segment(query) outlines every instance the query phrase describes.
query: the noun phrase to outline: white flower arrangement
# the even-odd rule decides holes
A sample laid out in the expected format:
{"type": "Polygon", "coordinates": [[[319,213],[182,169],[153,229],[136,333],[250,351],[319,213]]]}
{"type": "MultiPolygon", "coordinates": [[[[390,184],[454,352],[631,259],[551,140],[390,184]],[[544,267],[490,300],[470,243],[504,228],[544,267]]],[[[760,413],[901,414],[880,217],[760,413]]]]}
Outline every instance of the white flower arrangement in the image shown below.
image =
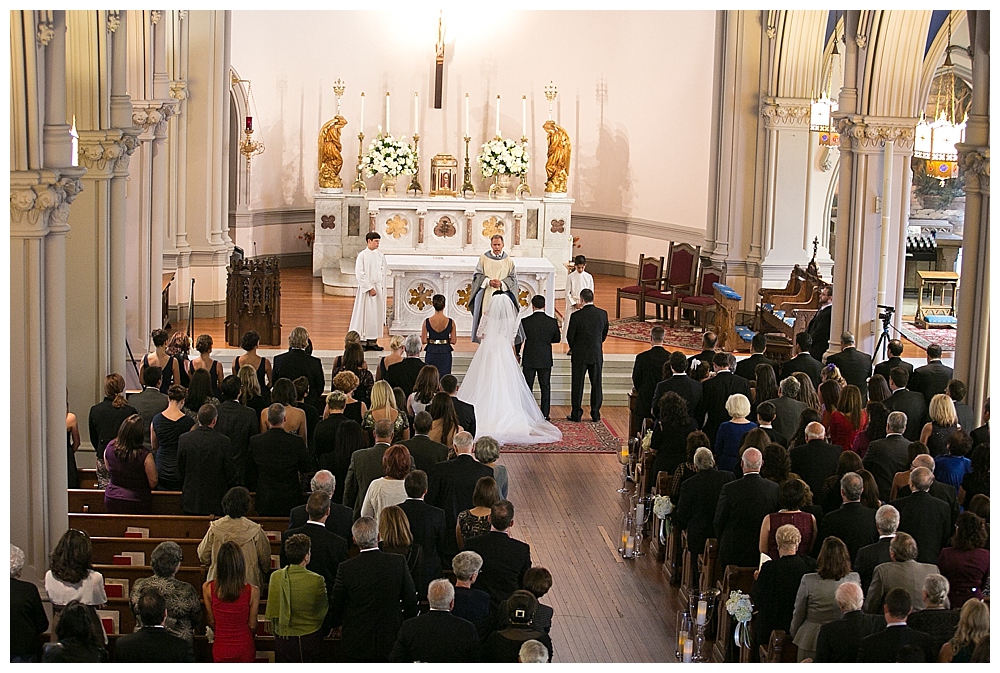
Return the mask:
{"type": "Polygon", "coordinates": [[[640,443],[640,447],[645,451],[648,451],[651,446],[652,433],[653,434],[652,430],[647,430],[640,443]]]}
{"type": "Polygon", "coordinates": [[[499,174],[505,174],[515,176],[526,175],[529,163],[529,158],[527,146],[510,139],[496,139],[483,143],[482,152],[477,158],[483,177],[489,177],[499,174]]]}
{"type": "Polygon", "coordinates": [[[401,139],[396,138],[390,135],[384,135],[380,133],[371,143],[366,154],[362,158],[362,168],[369,178],[378,173],[391,177],[396,177],[404,173],[411,174],[415,172],[415,155],[410,145],[401,139]]]}
{"type": "Polygon", "coordinates": [[[656,516],[661,519],[664,519],[671,514],[674,508],[672,502],[668,496],[659,495],[654,497],[653,507],[653,511],[656,516]]]}
{"type": "Polygon", "coordinates": [[[753,612],[753,605],[748,595],[738,590],[733,590],[730,594],[730,596],[726,603],[726,610],[731,615],[739,622],[745,624],[751,620],[753,612]]]}

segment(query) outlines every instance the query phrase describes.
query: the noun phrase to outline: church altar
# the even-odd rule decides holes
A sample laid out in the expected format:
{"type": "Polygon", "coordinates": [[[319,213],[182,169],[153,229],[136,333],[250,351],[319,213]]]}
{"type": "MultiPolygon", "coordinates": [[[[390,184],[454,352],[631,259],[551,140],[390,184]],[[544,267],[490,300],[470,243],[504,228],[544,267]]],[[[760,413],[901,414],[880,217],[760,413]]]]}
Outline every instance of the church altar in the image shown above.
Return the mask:
{"type": "MultiPolygon", "coordinates": [[[[472,321],[470,302],[472,291],[471,281],[480,256],[408,255],[386,254],[386,294],[392,298],[392,307],[388,331],[393,334],[420,333],[424,319],[433,314],[431,299],[434,294],[444,294],[448,303],[445,313],[454,320],[458,336],[471,337],[472,321]]],[[[546,258],[518,257],[513,257],[518,284],[517,295],[521,317],[531,313],[530,298],[536,294],[546,296],[546,313],[553,314],[556,275],[556,268],[546,258]]]]}
{"type": "MultiPolygon", "coordinates": [[[[469,280],[478,256],[490,249],[490,237],[496,232],[504,236],[505,250],[514,258],[518,273],[536,271],[534,264],[543,261],[551,277],[552,290],[540,293],[546,296],[550,312],[557,293],[565,291],[566,265],[573,256],[571,221],[572,199],[556,196],[499,199],[439,197],[378,198],[378,194],[343,193],[339,190],[321,189],[315,193],[315,237],[313,247],[313,275],[322,277],[325,294],[352,296],[357,292],[354,274],[356,256],[365,246],[364,236],[371,230],[381,234],[380,249],[385,255],[415,260],[444,258],[445,264],[437,263],[436,269],[455,266],[454,273],[466,268],[460,260],[473,260],[467,265],[469,280]]],[[[471,328],[471,315],[466,312],[465,335],[471,328]]],[[[453,309],[457,299],[443,291],[453,309]]],[[[418,331],[423,314],[415,325],[418,331]]],[[[532,289],[540,281],[532,281],[532,289]]]]}

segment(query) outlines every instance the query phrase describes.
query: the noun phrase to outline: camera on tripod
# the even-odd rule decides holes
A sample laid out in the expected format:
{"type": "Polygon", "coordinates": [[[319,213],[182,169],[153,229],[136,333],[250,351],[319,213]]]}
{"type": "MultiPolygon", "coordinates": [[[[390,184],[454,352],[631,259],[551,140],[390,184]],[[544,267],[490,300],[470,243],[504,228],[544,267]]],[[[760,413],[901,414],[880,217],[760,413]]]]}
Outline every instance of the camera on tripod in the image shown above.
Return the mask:
{"type": "Polygon", "coordinates": [[[884,310],[876,316],[885,323],[891,322],[892,318],[895,308],[891,306],[877,305],[877,308],[884,310]]]}

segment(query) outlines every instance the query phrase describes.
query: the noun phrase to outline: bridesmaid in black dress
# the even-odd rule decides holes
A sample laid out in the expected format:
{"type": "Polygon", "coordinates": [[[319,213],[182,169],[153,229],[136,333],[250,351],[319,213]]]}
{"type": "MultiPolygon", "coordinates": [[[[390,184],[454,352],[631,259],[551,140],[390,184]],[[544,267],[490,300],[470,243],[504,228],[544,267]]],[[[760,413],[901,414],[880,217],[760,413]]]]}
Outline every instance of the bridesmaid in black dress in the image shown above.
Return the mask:
{"type": "Polygon", "coordinates": [[[196,349],[199,353],[199,357],[195,358],[191,364],[193,370],[203,369],[209,372],[211,386],[212,396],[218,399],[222,396],[219,387],[220,383],[224,377],[224,370],[221,362],[215,360],[210,357],[211,355],[214,343],[212,337],[207,334],[201,334],[196,341],[196,349]]]}
{"type": "Polygon", "coordinates": [[[271,389],[271,373],[272,369],[270,361],[256,352],[261,338],[256,331],[250,330],[243,335],[241,341],[241,348],[247,352],[233,360],[232,373],[237,376],[241,367],[247,365],[252,366],[256,373],[261,391],[271,389]]]}
{"type": "Polygon", "coordinates": [[[186,388],[190,386],[191,363],[189,358],[190,344],[190,339],[184,332],[175,332],[169,339],[166,349],[166,353],[172,357],[178,366],[177,369],[178,377],[174,379],[174,383],[178,384],[186,388]]]}
{"type": "Polygon", "coordinates": [[[451,373],[453,344],[456,344],[456,332],[453,320],[445,315],[446,299],[443,295],[437,294],[432,297],[432,304],[435,311],[431,317],[425,319],[422,330],[422,338],[426,346],[425,364],[436,366],[440,377],[451,373]]]}

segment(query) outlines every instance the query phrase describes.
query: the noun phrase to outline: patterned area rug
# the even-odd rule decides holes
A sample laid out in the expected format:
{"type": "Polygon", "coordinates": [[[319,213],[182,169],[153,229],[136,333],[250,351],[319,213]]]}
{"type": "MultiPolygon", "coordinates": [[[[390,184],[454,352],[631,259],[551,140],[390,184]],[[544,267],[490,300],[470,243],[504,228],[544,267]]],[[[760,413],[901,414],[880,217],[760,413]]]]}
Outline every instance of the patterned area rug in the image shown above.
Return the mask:
{"type": "Polygon", "coordinates": [[[702,336],[703,332],[686,325],[679,325],[673,328],[664,322],[650,321],[640,321],[636,316],[623,319],[611,320],[609,327],[609,336],[648,343],[651,329],[655,326],[663,327],[665,331],[665,344],[673,346],[695,350],[701,350],[702,336]]]}
{"type": "Polygon", "coordinates": [[[557,426],[563,434],[563,438],[561,442],[550,444],[526,445],[506,445],[500,448],[502,453],[613,453],[617,454],[621,446],[621,440],[603,418],[600,422],[594,423],[589,421],[576,423],[560,419],[552,419],[553,424],[557,426]]]}
{"type": "Polygon", "coordinates": [[[931,329],[922,329],[917,327],[911,323],[902,323],[900,331],[904,336],[918,346],[925,349],[932,343],[936,343],[940,345],[943,351],[955,352],[957,330],[950,327],[931,329]]]}

